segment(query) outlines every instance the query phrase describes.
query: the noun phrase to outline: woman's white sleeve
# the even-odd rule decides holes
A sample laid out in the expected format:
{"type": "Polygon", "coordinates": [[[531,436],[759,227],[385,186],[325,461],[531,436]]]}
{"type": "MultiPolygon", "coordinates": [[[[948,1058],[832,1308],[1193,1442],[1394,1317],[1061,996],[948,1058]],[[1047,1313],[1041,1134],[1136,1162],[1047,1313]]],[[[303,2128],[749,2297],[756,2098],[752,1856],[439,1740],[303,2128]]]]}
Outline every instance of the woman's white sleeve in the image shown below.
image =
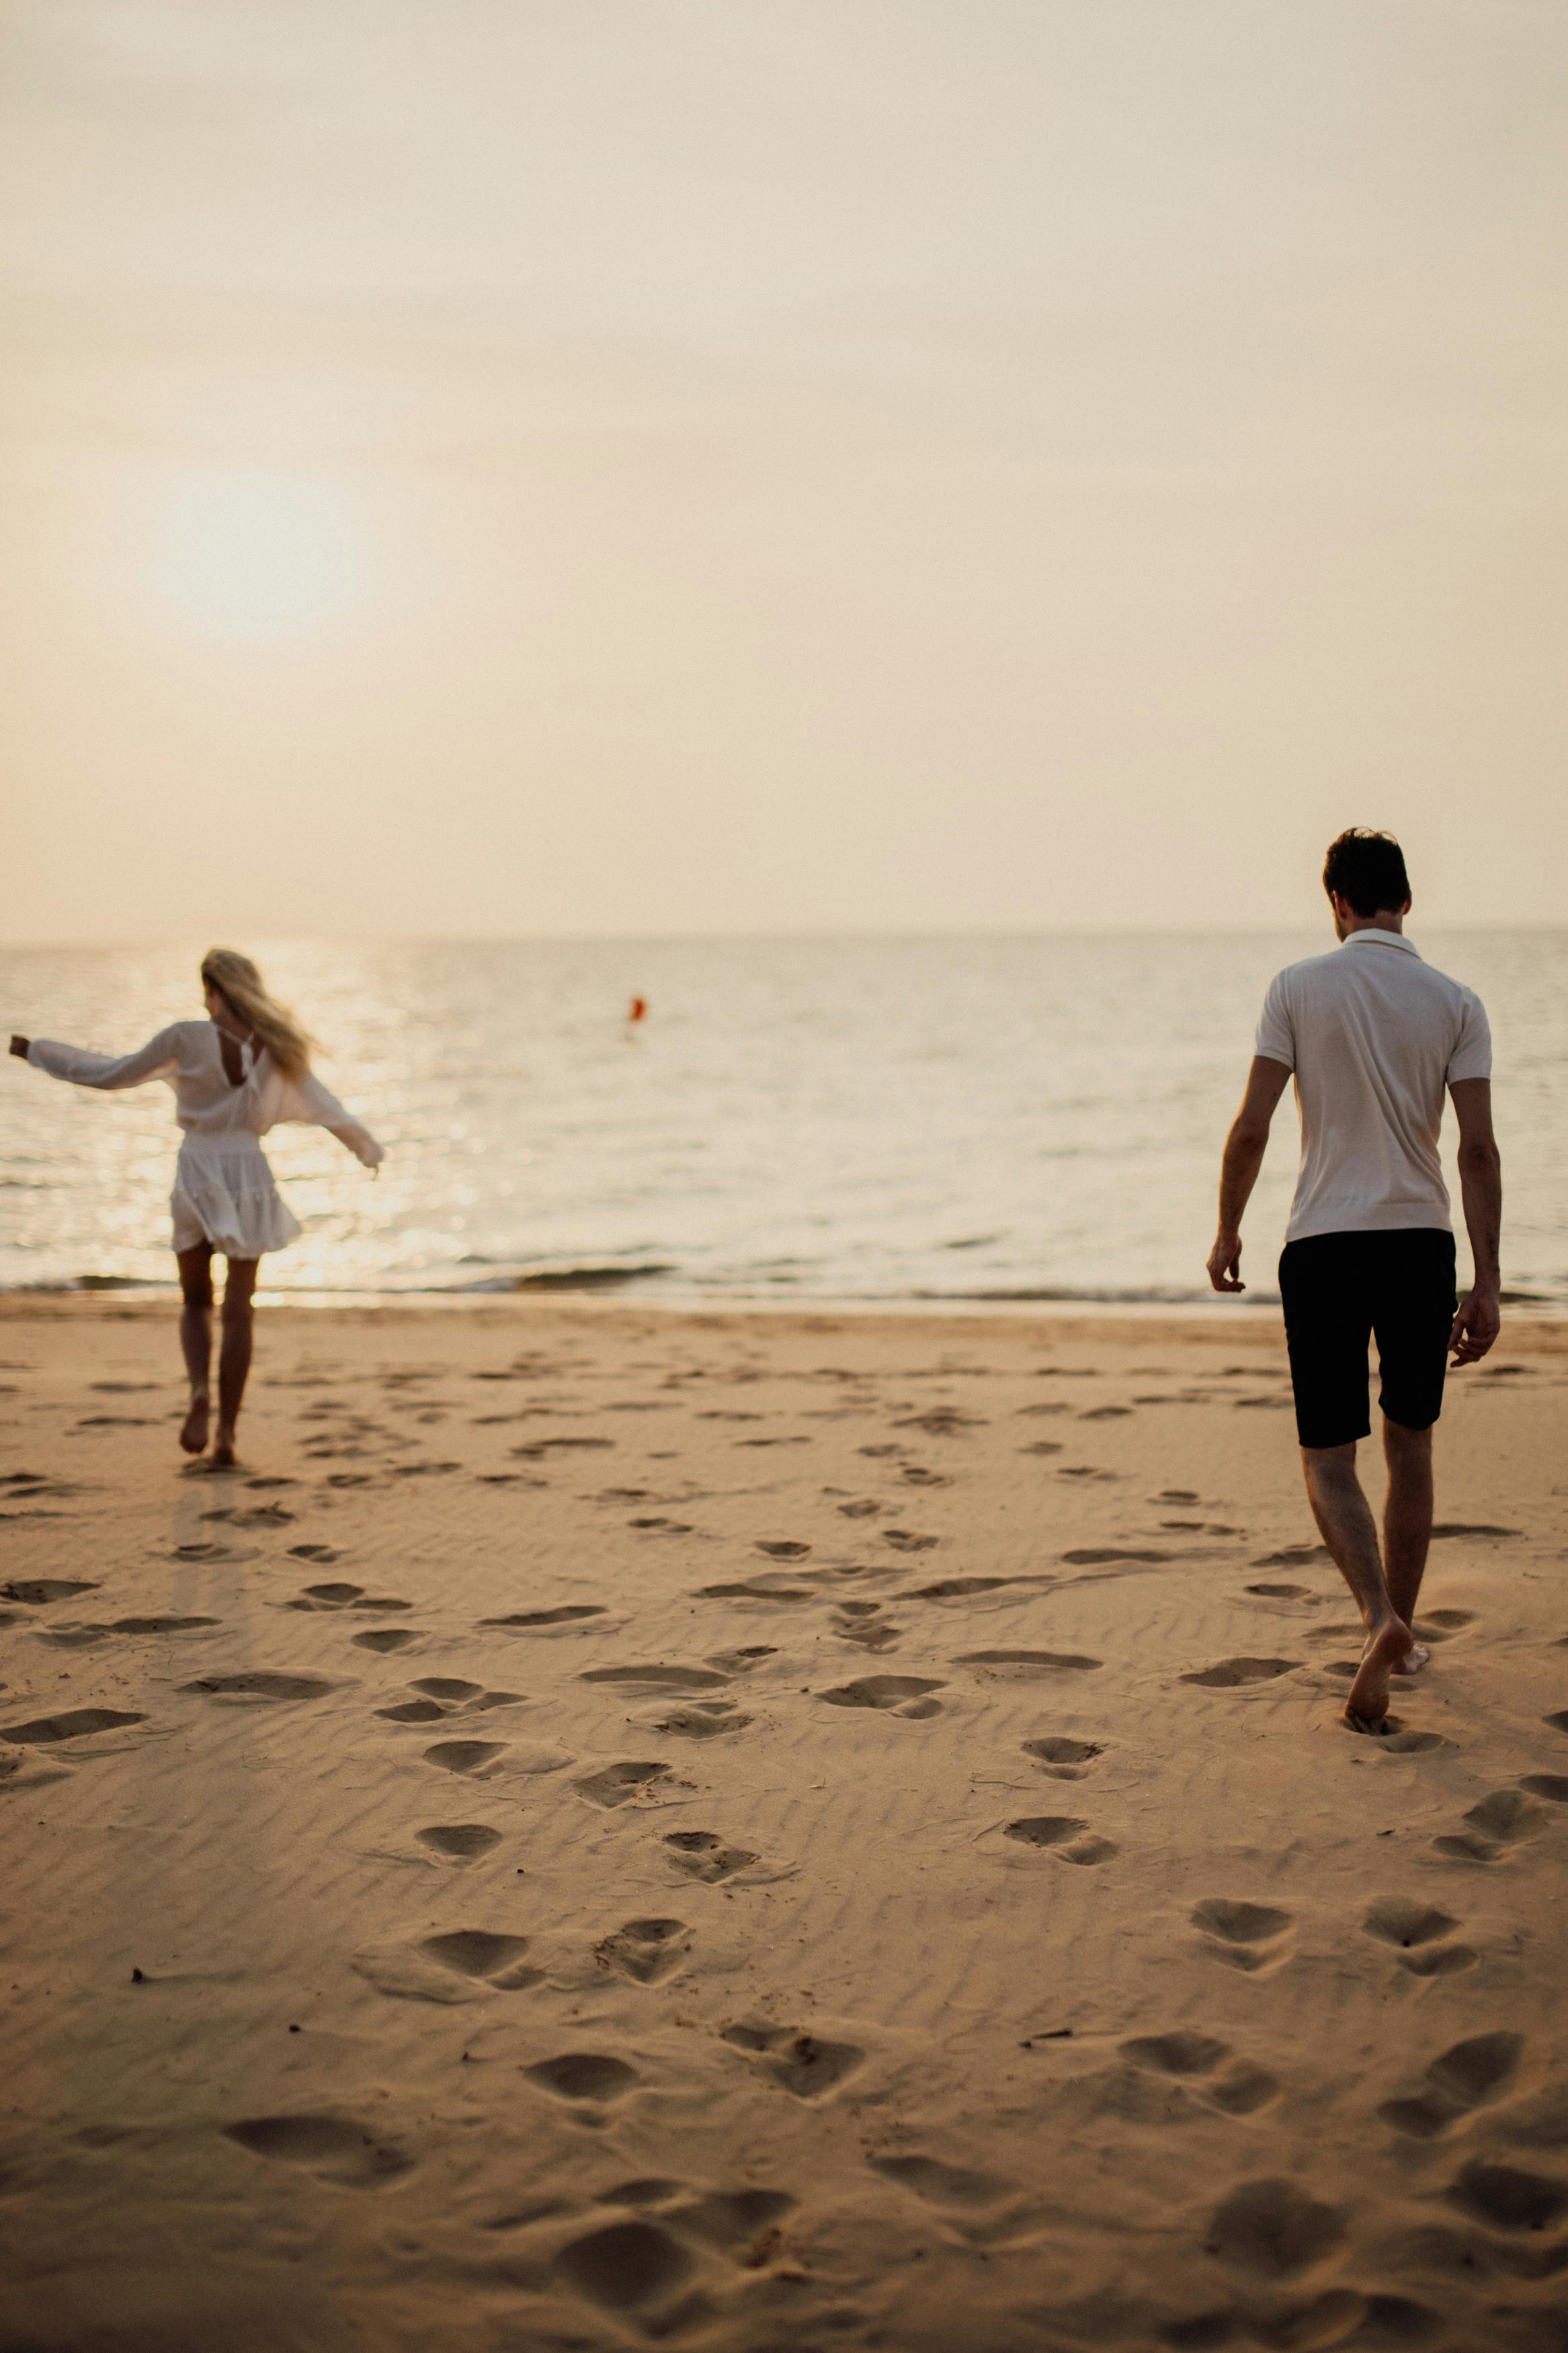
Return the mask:
{"type": "Polygon", "coordinates": [[[180,1065],[178,1025],[171,1025],[135,1052],[117,1059],[49,1039],[34,1039],[28,1046],[27,1060],[58,1080],[100,1090],[122,1090],[160,1079],[173,1079],[180,1065]]]}
{"type": "Polygon", "coordinates": [[[368,1167],[376,1167],[384,1157],[384,1147],[345,1108],[314,1073],[307,1072],[301,1079],[282,1082],[282,1101],[277,1115],[280,1123],[320,1125],[332,1134],[368,1167]]]}

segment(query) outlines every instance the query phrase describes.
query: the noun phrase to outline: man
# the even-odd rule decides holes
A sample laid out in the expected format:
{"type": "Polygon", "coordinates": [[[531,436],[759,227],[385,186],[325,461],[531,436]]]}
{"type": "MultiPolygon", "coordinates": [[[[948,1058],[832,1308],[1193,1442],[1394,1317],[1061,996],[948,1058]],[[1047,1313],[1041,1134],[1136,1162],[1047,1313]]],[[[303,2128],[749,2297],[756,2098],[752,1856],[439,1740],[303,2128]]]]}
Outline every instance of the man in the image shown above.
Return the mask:
{"type": "Polygon", "coordinates": [[[1415,1673],[1430,1655],[1411,1631],[1432,1528],[1431,1430],[1439,1414],[1448,1352],[1456,1367],[1484,1357],[1500,1332],[1500,1164],[1491,1128],[1489,1029],[1479,998],[1426,963],[1402,929],[1412,901],[1402,849],[1392,836],[1353,828],[1330,845],[1323,875],[1340,948],[1282,970],[1268,991],[1244,1100],[1224,1149],[1217,1237],[1206,1264],[1215,1291],[1240,1292],[1240,1227],[1283,1087],[1295,1076],[1302,1155],[1279,1275],[1305,1482],[1316,1524],[1361,1610],[1368,1639],[1347,1701],[1346,1718],[1359,1731],[1383,1730],[1392,1673],[1415,1673]],[[1455,1240],[1436,1145],[1446,1086],[1456,1110],[1464,1213],[1474,1262],[1474,1284],[1455,1313],[1455,1240]],[[1357,1441],[1370,1435],[1367,1349],[1376,1335],[1387,1483],[1382,1545],[1355,1468],[1357,1441]]]}

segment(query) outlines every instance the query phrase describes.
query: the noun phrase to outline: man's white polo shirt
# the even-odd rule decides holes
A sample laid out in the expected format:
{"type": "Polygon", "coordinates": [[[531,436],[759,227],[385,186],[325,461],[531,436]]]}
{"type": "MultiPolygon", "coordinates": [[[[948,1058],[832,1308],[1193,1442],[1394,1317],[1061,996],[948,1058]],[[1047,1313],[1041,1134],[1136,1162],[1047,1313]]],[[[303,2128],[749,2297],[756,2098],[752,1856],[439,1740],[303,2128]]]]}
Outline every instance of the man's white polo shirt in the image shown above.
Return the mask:
{"type": "Polygon", "coordinates": [[[1491,1075],[1491,1041],[1485,1010],[1475,993],[1426,965],[1409,938],[1379,928],[1354,931],[1338,949],[1286,967],[1270,985],[1256,1036],[1256,1053],[1284,1065],[1295,1077],[1301,1127],[1301,1158],[1287,1240],[1331,1232],[1451,1227],[1450,1208],[1436,1146],[1447,1084],[1491,1075]]]}

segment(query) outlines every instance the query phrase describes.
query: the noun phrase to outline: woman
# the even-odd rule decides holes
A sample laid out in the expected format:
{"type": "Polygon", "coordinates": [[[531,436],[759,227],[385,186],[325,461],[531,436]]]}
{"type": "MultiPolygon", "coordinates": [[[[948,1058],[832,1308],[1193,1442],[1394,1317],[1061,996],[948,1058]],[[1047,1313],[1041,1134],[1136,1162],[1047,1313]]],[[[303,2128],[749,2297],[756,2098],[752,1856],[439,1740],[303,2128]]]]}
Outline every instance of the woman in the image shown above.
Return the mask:
{"type": "Polygon", "coordinates": [[[181,1336],[192,1399],[179,1441],[191,1455],[202,1454],[208,1440],[213,1252],[227,1259],[214,1467],[235,1465],[235,1433],[251,1357],[252,1299],[260,1255],[286,1247],[302,1230],[279,1197],[258,1139],[278,1123],[319,1124],[332,1134],[374,1170],[384,1156],[382,1147],[310,1071],[308,1035],[290,1013],[268,997],[256,964],[231,949],[214,949],[200,966],[209,1019],[174,1022],[133,1055],[114,1059],[48,1040],[13,1036],[10,1051],[59,1079],[96,1089],[118,1090],[162,1079],[174,1088],[182,1138],[171,1205],[183,1300],[181,1336]]]}

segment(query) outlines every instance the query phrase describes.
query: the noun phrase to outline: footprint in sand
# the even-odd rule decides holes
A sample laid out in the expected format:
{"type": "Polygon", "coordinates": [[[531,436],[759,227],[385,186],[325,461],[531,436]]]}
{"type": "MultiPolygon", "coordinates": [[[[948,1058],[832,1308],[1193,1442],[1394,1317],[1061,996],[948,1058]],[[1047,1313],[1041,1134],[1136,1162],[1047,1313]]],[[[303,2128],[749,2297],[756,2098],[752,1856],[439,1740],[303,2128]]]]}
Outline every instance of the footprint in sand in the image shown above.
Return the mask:
{"type": "Polygon", "coordinates": [[[1551,2228],[1568,2209],[1568,2192],[1559,2181],[1506,2166],[1476,2160],[1465,2166],[1446,2193],[1450,2202],[1495,2231],[1540,2232],[1551,2228]]]}
{"type": "Polygon", "coordinates": [[[224,1621],[209,1617],[150,1616],[123,1618],[113,1621],[88,1622],[68,1629],[63,1628],[44,1634],[44,1638],[70,1647],[89,1645],[117,1634],[128,1636],[153,1636],[213,1629],[224,1621]]]}
{"type": "Polygon", "coordinates": [[[1458,1832],[1436,1837],[1433,1841],[1435,1851],[1451,1860],[1480,1863],[1492,1863],[1522,1841],[1540,1834],[1551,1820],[1541,1805],[1518,1788],[1496,1790],[1467,1811],[1462,1820],[1469,1827],[1458,1832]]]}
{"type": "Polygon", "coordinates": [[[1170,1563],[1174,1556],[1164,1551],[1112,1547],[1079,1547],[1065,1552],[1059,1556],[1064,1563],[1078,1566],[1097,1566],[1117,1564],[1135,1564],[1154,1565],[1170,1563]]]}
{"type": "Polygon", "coordinates": [[[1192,1922],[1207,1941],[1205,1947],[1214,1957],[1246,1972],[1256,1973],[1274,1964],[1284,1957],[1283,1940],[1293,1925],[1292,1915],[1281,1909],[1240,1899],[1213,1898],[1198,1902],[1191,1915],[1192,1922]]]}
{"type": "Polygon", "coordinates": [[[857,2046],[763,2022],[742,2022],[723,2031],[722,2041],[760,2062],[763,2071],[798,2099],[808,2101],[823,2097],[863,2064],[866,2053],[857,2046]]]}
{"type": "Polygon", "coordinates": [[[1093,1760],[1104,1753],[1104,1744],[1053,1735],[1026,1741],[1022,1745],[1023,1752],[1035,1759],[1051,1777],[1070,1780],[1080,1779],[1093,1760]]]}
{"type": "Polygon", "coordinates": [[[1404,1899],[1386,1898],[1373,1905],[1363,1921],[1363,1931],[1395,1950],[1402,1967],[1417,1977],[1434,1977],[1455,1973],[1472,1965],[1478,1957],[1469,1947],[1446,1942],[1459,1922],[1436,1907],[1404,1899]]]}
{"type": "Polygon", "coordinates": [[[1223,2063],[1231,2057],[1230,2046],[1215,2038],[1189,2031],[1178,2031],[1159,2035],[1132,2038],[1120,2045],[1121,2055],[1138,2069],[1200,2085],[1197,2095],[1203,2103],[1234,2117],[1255,2114],[1276,2099],[1279,2088],[1277,2079],[1261,2067],[1238,2060],[1219,2073],[1223,2063]]]}
{"type": "Polygon", "coordinates": [[[1036,1817],[1018,1819],[1005,1825],[1002,1833],[1010,1840],[1055,1853],[1060,1859],[1080,1865],[1094,1865],[1109,1860],[1119,1852],[1115,1842],[1090,1833],[1088,1823],[1081,1819],[1068,1817],[1036,1817]]]}
{"type": "Polygon", "coordinates": [[[366,1947],[352,1955],[350,1964],[356,1974],[385,1996],[447,2007],[468,2003],[488,1993],[525,1990],[544,1981],[542,1972],[525,1964],[526,1937],[470,1928],[436,1934],[415,1944],[366,1947]]]}
{"type": "Polygon", "coordinates": [[[463,1775],[480,1774],[502,1753],[506,1743],[474,1740],[457,1740],[437,1743],[423,1751],[424,1759],[441,1769],[463,1775]]]}
{"type": "Polygon", "coordinates": [[[326,1582],[309,1587],[284,1605],[290,1609],[307,1611],[348,1609],[376,1614],[402,1612],[414,1607],[411,1603],[398,1597],[366,1595],[363,1588],[348,1582],[326,1582]]]}
{"type": "Polygon", "coordinates": [[[710,1884],[719,1883],[759,1860],[755,1852],[727,1845],[717,1834],[695,1830],[668,1833],[662,1842],[671,1851],[669,1860],[681,1873],[710,1884]]]}
{"type": "Polygon", "coordinates": [[[336,1686],[323,1678],[263,1671],[248,1671],[201,1677],[178,1688],[183,1692],[243,1702],[277,1702],[298,1701],[323,1697],[336,1686]]]}
{"type": "Polygon", "coordinates": [[[445,1859],[456,1863],[467,1863],[479,1860],[500,1842],[503,1833],[489,1825],[468,1823],[426,1827],[416,1833],[419,1842],[445,1859]]]}
{"type": "Polygon", "coordinates": [[[870,1500],[854,1500],[836,1506],[842,1515],[854,1519],[874,1517],[879,1515],[885,1507],[880,1503],[870,1500]]]}
{"type": "Polygon", "coordinates": [[[0,1597],[8,1601],[30,1607],[44,1607],[100,1588],[97,1580],[38,1579],[16,1579],[0,1586],[0,1597]]]}
{"type": "Polygon", "coordinates": [[[289,1556],[319,1565],[329,1565],[340,1556],[339,1549],[327,1543],[307,1542],[289,1547],[289,1556]]]}
{"type": "Polygon", "coordinates": [[[1554,1804],[1568,1804],[1568,1777],[1552,1774],[1533,1774],[1521,1778],[1520,1787],[1536,1797],[1554,1804]]]}
{"type": "Polygon", "coordinates": [[[1267,1683],[1295,1671],[1302,1662],[1275,1658],[1236,1657],[1219,1662],[1209,1667],[1186,1672],[1178,1678],[1182,1683],[1209,1689],[1234,1689],[1267,1683]]]}
{"type": "Polygon", "coordinates": [[[223,2127],[224,2136],[257,2157],[306,2169],[323,2179],[353,2188],[374,2187],[406,2172],[413,2161],[395,2145],[348,2119],[328,2115],[288,2115],[247,2119],[223,2127]]]}
{"type": "Polygon", "coordinates": [[[542,1982],[542,1972],[520,1966],[529,1940],[524,1936],[470,1928],[441,1933],[424,1939],[418,1949],[442,1967],[461,1977],[488,1983],[500,1990],[517,1990],[542,1982]]]}
{"type": "Polygon", "coordinates": [[[720,1687],[731,1679],[727,1673],[718,1670],[657,1663],[602,1668],[584,1672],[578,1679],[594,1684],[607,1684],[649,1694],[697,1692],[720,1687]]]}
{"type": "Polygon", "coordinates": [[[1247,1595],[1274,1599],[1315,1599],[1309,1588],[1291,1583],[1265,1581],[1247,1585],[1245,1589],[1247,1595]]]}
{"type": "Polygon", "coordinates": [[[881,1530],[881,1541],[896,1551],[904,1554],[915,1554],[935,1548],[940,1541],[938,1537],[898,1528],[881,1530]]]}
{"type": "MultiPolygon", "coordinates": [[[[1378,1754],[1384,1756],[1404,1756],[1433,1753],[1450,1748],[1456,1745],[1438,1733],[1407,1728],[1397,1716],[1389,1715],[1383,1720],[1378,1754]]],[[[1343,1728],[1359,1733],[1361,1726],[1350,1725],[1347,1720],[1343,1728]]]]}
{"type": "Polygon", "coordinates": [[[682,1965],[690,1948],[691,1933],[683,1922],[670,1917],[651,1917],[631,1920],[595,1946],[595,1958],[602,1967],[638,1984],[655,1984],[674,1974],[682,1965]]]}
{"type": "Polygon", "coordinates": [[[419,1699],[392,1705],[374,1711],[378,1717],[398,1723],[419,1725],[447,1719],[457,1714],[481,1711],[521,1702],[521,1694],[489,1690],[479,1684],[455,1678],[433,1677],[416,1681],[408,1687],[423,1694],[419,1699]]]}
{"type": "Polygon", "coordinates": [[[793,1540],[757,1540],[755,1549],[771,1557],[786,1560],[798,1560],[808,1556],[813,1547],[808,1544],[793,1540]]]}
{"type": "Polygon", "coordinates": [[[661,2328],[669,2308],[689,2281],[696,2265],[690,2253],[675,2238],[654,2223],[636,2220],[610,2224],[567,2243],[552,2256],[551,2266],[571,2288],[612,2315],[632,2315],[640,2326],[661,2328]]]}
{"type": "Polygon", "coordinates": [[[669,1736],[704,1740],[741,1732],[756,1721],[752,1715],[738,1712],[733,1702],[713,1700],[665,1709],[654,1708],[628,1720],[647,1729],[669,1736]]]}
{"type": "Polygon", "coordinates": [[[1026,1680],[1040,1675],[1064,1672],[1089,1672],[1098,1670],[1103,1662],[1089,1655],[1020,1649],[996,1649],[960,1654],[953,1663],[977,1667],[990,1674],[1011,1680],[1026,1680]]]}
{"type": "Polygon", "coordinates": [[[352,1638],[355,1646],[380,1654],[388,1654],[405,1649],[421,1638],[416,1631],[406,1629],[389,1629],[364,1632],[352,1638]]]}
{"type": "Polygon", "coordinates": [[[1346,2232],[1339,2210],[1310,2198],[1297,2183],[1286,2179],[1271,2178],[1244,2183],[1225,2200],[1212,2217],[1204,2249],[1230,2268],[1268,2283],[1284,2282],[1311,2268],[1341,2244],[1346,2232]]]}
{"type": "Polygon", "coordinates": [[[942,1704],[931,1695],[946,1686],[940,1680],[894,1675],[872,1675],[823,1692],[818,1695],[828,1704],[840,1707],[868,1709],[893,1714],[906,1720],[921,1720],[940,1714],[942,1704]]]}
{"type": "Polygon", "coordinates": [[[1542,1719],[1548,1727],[1568,1735],[1568,1710],[1563,1710],[1548,1715],[1542,1719]]]}
{"type": "Polygon", "coordinates": [[[1500,2096],[1515,2081],[1525,2039],[1516,2032],[1498,2031],[1465,2040],[1447,2050],[1427,2068],[1421,2085],[1412,2094],[1386,2101],[1378,2109],[1379,2116],[1407,2138],[1432,2139],[1445,2133],[1476,2109],[1500,2096]]]}
{"type": "Polygon", "coordinates": [[[516,1613],[480,1620],[480,1627],[542,1632],[577,1627],[584,1621],[605,1614],[605,1605],[563,1605],[546,1609],[516,1613]]]}
{"type": "Polygon", "coordinates": [[[1323,1545],[1297,1544],[1286,1546],[1255,1559],[1248,1565],[1257,1567],[1289,1567],[1302,1566],[1314,1561],[1329,1562],[1331,1557],[1323,1545]]]}
{"type": "Polygon", "coordinates": [[[145,1722],[147,1717],[142,1714],[102,1708],[82,1708],[25,1722],[0,1730],[0,1739],[16,1746],[47,1746],[145,1722]]]}
{"type": "Polygon", "coordinates": [[[606,1810],[617,1808],[634,1799],[652,1784],[667,1776],[670,1768],[663,1762],[622,1761],[609,1765],[574,1785],[577,1792],[596,1807],[606,1810]]]}
{"type": "Polygon", "coordinates": [[[556,2097],[570,2104],[598,2107],[608,2105],[626,2096],[641,2081],[636,2070],[624,2061],[605,2053],[570,2052],[522,2068],[525,2077],[556,2097]]]}
{"type": "Polygon", "coordinates": [[[767,1585],[759,1580],[721,1583],[697,1589],[695,1599],[742,1599],[768,1603],[795,1603],[810,1601],[817,1598],[812,1588],[784,1584],[767,1585]]]}
{"type": "Polygon", "coordinates": [[[873,1652],[880,1652],[895,1647],[904,1630],[881,1617],[882,1603],[868,1601],[847,1601],[835,1606],[832,1620],[833,1631],[839,1639],[873,1652]]]}
{"type": "Polygon", "coordinates": [[[736,2191],[711,2191],[669,2210],[669,2221],[750,2271],[765,2263],[778,2241],[780,2224],[798,2208],[799,2201],[789,2192],[752,2187],[736,2191]]]}
{"type": "Polygon", "coordinates": [[[942,1579],[900,1594],[900,1599],[934,1601],[961,1600],[1025,1582],[1021,1579],[1000,1577],[959,1577],[942,1579]]]}
{"type": "Polygon", "coordinates": [[[1443,1641],[1476,1622],[1476,1613],[1459,1609],[1440,1609],[1431,1610],[1416,1622],[1416,1628],[1429,1641],[1443,1641]]]}
{"type": "Polygon", "coordinates": [[[778,1655],[775,1645],[754,1644],[715,1655],[709,1662],[727,1676],[750,1673],[763,1660],[778,1655]]]}
{"type": "Polygon", "coordinates": [[[891,1426],[900,1429],[914,1429],[932,1437],[947,1437],[958,1435],[969,1429],[985,1426],[984,1418],[966,1415],[953,1408],[939,1408],[926,1412],[897,1418],[891,1426]]]}

